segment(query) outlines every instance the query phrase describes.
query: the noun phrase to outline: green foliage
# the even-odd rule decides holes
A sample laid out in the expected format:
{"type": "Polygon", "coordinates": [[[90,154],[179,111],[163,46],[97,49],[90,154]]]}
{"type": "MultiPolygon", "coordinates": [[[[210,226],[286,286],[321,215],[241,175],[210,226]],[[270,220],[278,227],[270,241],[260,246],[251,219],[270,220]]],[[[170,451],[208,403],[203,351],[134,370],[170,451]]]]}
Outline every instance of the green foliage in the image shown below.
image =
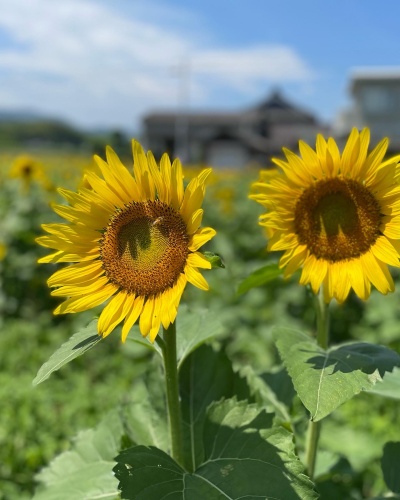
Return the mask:
{"type": "MultiPolygon", "coordinates": [[[[225,329],[218,317],[215,311],[190,307],[185,304],[179,305],[179,316],[177,320],[177,352],[178,368],[180,368],[185,359],[197,348],[209,340],[222,335],[225,333],[225,329]]],[[[128,339],[140,344],[156,352],[162,357],[161,349],[156,343],[152,344],[147,340],[142,338],[140,334],[138,324],[132,328],[131,333],[128,339]]]]}
{"type": "Polygon", "coordinates": [[[400,493],[400,477],[399,473],[400,455],[400,442],[389,442],[384,445],[382,460],[381,459],[382,469],[383,473],[386,484],[391,491],[395,493],[400,493]]]}
{"type": "Polygon", "coordinates": [[[399,400],[400,398],[400,368],[395,367],[391,373],[387,373],[382,381],[373,386],[368,392],[378,395],[399,400]]]}
{"type": "Polygon", "coordinates": [[[238,294],[240,295],[246,292],[255,287],[258,287],[266,284],[274,280],[283,273],[283,269],[279,269],[278,264],[270,264],[256,270],[252,273],[244,280],[239,284],[238,289],[238,294]]]}
{"type": "Polygon", "coordinates": [[[185,362],[180,371],[180,390],[182,402],[182,411],[185,452],[189,458],[188,462],[193,472],[204,459],[203,429],[207,407],[214,401],[224,398],[229,398],[235,395],[242,399],[249,398],[250,394],[245,380],[235,373],[229,360],[223,352],[214,350],[209,346],[203,346],[194,352],[185,362]]]}
{"type": "MultiPolygon", "coordinates": [[[[266,464],[261,463],[260,488],[265,476],[278,491],[278,478],[294,498],[315,498],[299,459],[303,459],[308,415],[295,392],[295,387],[318,419],[322,408],[332,413],[323,421],[315,482],[322,500],[383,498],[397,487],[390,475],[390,465],[397,456],[385,443],[397,442],[400,425],[399,369],[384,373],[395,360],[386,350],[364,349],[364,343],[383,344],[398,352],[400,348],[398,275],[396,293],[383,296],[374,291],[366,304],[353,295],[342,305],[332,304],[331,340],[336,346],[326,352],[315,351],[315,343],[307,336],[309,352],[299,362],[309,383],[300,390],[282,366],[279,354],[286,358],[285,365],[293,371],[296,357],[291,335],[279,334],[277,351],[272,326],[307,332],[314,328],[315,317],[310,290],[297,285],[298,276],[286,281],[265,251],[266,241],[256,222],[261,208],[247,200],[250,182],[256,179],[257,172],[223,175],[207,188],[203,223],[216,228],[219,236],[206,245],[211,254],[220,255],[226,269],[203,272],[211,285],[208,294],[188,285],[178,315],[178,353],[180,360],[180,388],[183,411],[186,453],[191,455],[194,471],[185,472],[171,459],[163,375],[159,356],[152,356],[159,347],[142,339],[136,326],[122,346],[118,330],[51,375],[47,383],[32,388],[31,382],[39,367],[76,332],[81,334],[99,310],[53,318],[51,312],[60,300],[51,297],[45,281],[57,266],[38,266],[35,261],[46,252],[33,242],[41,232],[40,223],[58,220],[49,207],[49,201],[60,201],[56,194],[33,185],[29,192],[23,192],[17,180],[5,179],[12,157],[0,166],[0,243],[6,243],[7,254],[0,264],[0,500],[31,499],[36,488],[36,498],[78,498],[83,491],[110,499],[117,495],[118,482],[111,473],[115,457],[122,450],[136,450],[133,459],[137,464],[138,452],[169,465],[181,482],[203,486],[206,479],[211,481],[210,490],[198,498],[211,498],[216,486],[228,489],[235,477],[259,477],[245,460],[239,459],[238,469],[214,467],[214,460],[229,463],[242,444],[249,458],[259,449],[278,467],[279,476],[268,473],[266,464]],[[320,395],[318,412],[312,389],[316,373],[322,374],[326,390],[320,395]],[[236,294],[239,282],[252,284],[240,295],[236,294]],[[71,445],[71,438],[78,430],[94,428],[80,433],[71,445]],[[349,348],[356,340],[362,349],[349,348]],[[59,490],[64,485],[67,496],[59,490]]],[[[75,189],[78,180],[72,159],[60,157],[47,165],[52,183],[75,189]]],[[[104,156],[103,138],[98,153],[104,156]]],[[[121,463],[121,475],[127,471],[121,463]]]]}
{"type": "Polygon", "coordinates": [[[238,402],[235,398],[212,404],[208,409],[203,434],[204,459],[192,474],[186,472],[167,455],[157,448],[140,446],[124,450],[116,459],[118,464],[115,468],[116,477],[120,480],[120,487],[123,499],[154,500],[164,497],[179,500],[183,498],[219,500],[226,498],[273,498],[285,500],[304,499],[311,500],[317,498],[311,483],[304,474],[302,464],[293,452],[292,434],[283,428],[272,426],[273,417],[255,405],[248,405],[246,401],[238,402]]]}
{"type": "Polygon", "coordinates": [[[126,436],[129,443],[137,445],[143,445],[147,446],[152,445],[167,452],[170,448],[170,444],[164,384],[160,364],[153,362],[150,370],[145,373],[140,379],[136,380],[133,385],[130,398],[122,405],[121,412],[124,424],[126,436]]]}
{"type": "Polygon", "coordinates": [[[400,365],[400,356],[393,351],[382,346],[364,343],[355,343],[338,345],[326,350],[322,349],[310,336],[298,331],[282,328],[275,328],[274,334],[279,352],[292,380],[297,393],[305,406],[310,412],[312,420],[317,421],[328,415],[339,406],[363,390],[371,389],[378,380],[382,379],[385,373],[400,365]]]}
{"type": "Polygon", "coordinates": [[[117,482],[110,471],[114,464],[113,460],[120,448],[123,430],[122,424],[117,411],[112,411],[107,416],[96,428],[81,432],[76,438],[72,449],[60,455],[51,462],[49,466],[38,474],[37,478],[43,485],[34,496],[32,500],[52,500],[80,498],[89,500],[101,498],[113,500],[118,496],[117,482]]]}
{"type": "Polygon", "coordinates": [[[37,375],[33,381],[33,385],[37,385],[48,379],[51,374],[52,373],[79,356],[85,353],[89,349],[95,346],[102,338],[97,333],[97,321],[94,320],[85,328],[76,333],[53,354],[46,363],[45,362],[39,370],[37,375]]]}

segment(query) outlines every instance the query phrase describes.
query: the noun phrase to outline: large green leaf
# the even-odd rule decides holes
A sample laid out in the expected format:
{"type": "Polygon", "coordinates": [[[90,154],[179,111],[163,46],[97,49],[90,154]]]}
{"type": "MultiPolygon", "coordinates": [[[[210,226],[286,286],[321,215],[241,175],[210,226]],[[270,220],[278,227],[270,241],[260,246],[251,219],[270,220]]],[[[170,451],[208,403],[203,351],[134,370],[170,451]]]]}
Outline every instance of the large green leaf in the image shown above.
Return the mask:
{"type": "Polygon", "coordinates": [[[385,347],[361,342],[344,344],[325,350],[319,347],[314,339],[302,332],[282,327],[276,327],[273,332],[274,338],[281,357],[292,379],[296,391],[306,408],[310,411],[312,420],[318,421],[330,413],[343,403],[361,391],[371,389],[377,381],[382,379],[385,373],[400,365],[400,358],[398,354],[385,347]]]}
{"type": "Polygon", "coordinates": [[[213,404],[209,409],[203,435],[205,454],[204,460],[194,473],[187,473],[167,455],[156,448],[139,446],[123,451],[116,459],[118,463],[114,470],[119,481],[123,499],[148,500],[158,500],[163,497],[172,500],[212,500],[273,498],[277,500],[313,500],[317,498],[311,482],[304,474],[303,466],[294,453],[292,434],[281,426],[272,426],[273,416],[255,405],[250,405],[245,401],[238,402],[235,398],[213,404]]]}
{"type": "Polygon", "coordinates": [[[35,386],[48,379],[52,373],[93,347],[99,342],[101,341],[101,337],[97,334],[97,320],[93,320],[87,327],[74,334],[73,336],[56,351],[52,355],[47,362],[42,365],[32,383],[35,386]]]}
{"type": "Polygon", "coordinates": [[[165,384],[161,372],[160,367],[153,363],[155,367],[139,379],[134,382],[131,393],[132,395],[128,403],[123,406],[122,411],[125,426],[125,430],[129,439],[134,443],[138,445],[151,445],[168,452],[170,446],[165,391],[165,384]]]}
{"type": "Polygon", "coordinates": [[[112,473],[112,469],[115,464],[114,459],[119,450],[123,431],[122,423],[117,412],[113,411],[109,413],[101,423],[95,428],[79,433],[71,450],[63,453],[54,459],[49,466],[37,475],[37,479],[41,484],[33,500],[83,499],[87,500],[102,499],[114,499],[118,496],[117,481],[112,473]]]}
{"type": "Polygon", "coordinates": [[[247,277],[239,284],[237,293],[239,295],[243,294],[253,288],[261,286],[266,284],[274,280],[283,273],[283,269],[279,268],[277,263],[269,264],[257,270],[252,273],[247,277]]]}
{"type": "Polygon", "coordinates": [[[229,398],[235,395],[240,399],[248,399],[250,395],[245,379],[233,370],[232,365],[225,353],[221,351],[215,351],[211,346],[203,345],[189,356],[182,365],[179,376],[180,391],[182,404],[182,412],[185,452],[190,458],[191,470],[195,470],[197,466],[204,458],[204,453],[202,433],[207,407],[214,401],[224,398],[229,398]]]}
{"type": "Polygon", "coordinates": [[[381,463],[384,478],[386,484],[391,491],[395,493],[400,493],[400,476],[399,472],[400,456],[400,442],[387,442],[384,447],[381,463]]]}
{"type": "MultiPolygon", "coordinates": [[[[176,322],[177,342],[177,350],[178,368],[180,368],[187,356],[201,345],[210,340],[224,333],[224,329],[218,317],[217,312],[211,310],[190,308],[186,304],[180,305],[176,322]]],[[[128,338],[132,339],[136,342],[144,345],[156,351],[162,356],[161,348],[157,343],[152,344],[147,340],[141,337],[138,326],[135,326],[128,338]]]]}
{"type": "Polygon", "coordinates": [[[276,415],[281,421],[290,422],[290,416],[288,410],[289,405],[280,400],[284,392],[288,392],[287,384],[291,389],[292,395],[291,402],[295,393],[291,380],[286,371],[282,367],[281,372],[285,372],[284,376],[277,373],[267,373],[260,375],[256,374],[250,366],[246,366],[240,370],[240,374],[245,377],[251,394],[255,401],[265,408],[268,412],[275,412],[276,415]],[[276,384],[277,378],[281,383],[281,387],[274,386],[274,381],[276,384]]]}

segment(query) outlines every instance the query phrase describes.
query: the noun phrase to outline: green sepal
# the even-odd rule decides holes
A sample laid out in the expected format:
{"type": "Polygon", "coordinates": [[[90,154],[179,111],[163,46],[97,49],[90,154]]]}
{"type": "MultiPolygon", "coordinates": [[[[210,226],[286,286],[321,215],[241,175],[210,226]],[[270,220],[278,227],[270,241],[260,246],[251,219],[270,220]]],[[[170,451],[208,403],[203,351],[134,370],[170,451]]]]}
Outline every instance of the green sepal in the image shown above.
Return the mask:
{"type": "Polygon", "coordinates": [[[225,266],[221,258],[218,254],[207,251],[203,251],[205,252],[202,252],[204,257],[211,263],[211,267],[212,269],[217,268],[225,268],[225,266]]]}

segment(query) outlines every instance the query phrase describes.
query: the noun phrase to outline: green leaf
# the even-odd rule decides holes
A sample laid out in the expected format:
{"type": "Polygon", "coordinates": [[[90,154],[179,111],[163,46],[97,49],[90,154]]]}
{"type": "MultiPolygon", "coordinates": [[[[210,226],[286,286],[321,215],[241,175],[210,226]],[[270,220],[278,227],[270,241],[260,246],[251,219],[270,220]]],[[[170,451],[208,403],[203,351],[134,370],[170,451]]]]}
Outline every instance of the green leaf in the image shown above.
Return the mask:
{"type": "Polygon", "coordinates": [[[165,384],[159,367],[151,370],[140,379],[136,380],[132,388],[130,402],[123,407],[123,418],[127,435],[134,444],[141,445],[152,445],[165,451],[169,451],[169,434],[166,403],[165,384]]]}
{"type": "MultiPolygon", "coordinates": [[[[184,304],[179,307],[176,326],[177,334],[177,348],[178,370],[184,361],[193,351],[206,342],[224,333],[224,329],[215,311],[203,309],[193,309],[184,304]]],[[[138,328],[136,325],[128,338],[133,338],[135,342],[139,343],[156,351],[162,356],[161,348],[157,343],[152,344],[146,339],[142,339],[138,328]]]]}
{"type": "Polygon", "coordinates": [[[215,477],[215,483],[232,498],[245,497],[246,495],[250,498],[267,497],[286,500],[303,498],[309,500],[317,498],[310,480],[304,473],[304,467],[294,452],[293,434],[281,426],[272,426],[273,415],[256,405],[250,405],[245,401],[237,402],[234,398],[211,405],[208,411],[204,434],[206,457],[205,463],[197,469],[196,474],[211,482],[215,477]]]}
{"type": "Polygon", "coordinates": [[[177,347],[178,369],[180,369],[185,359],[201,345],[210,340],[223,334],[224,330],[223,326],[220,321],[216,311],[203,309],[197,310],[184,306],[178,311],[177,326],[177,347]]]}
{"type": "Polygon", "coordinates": [[[379,382],[371,389],[367,391],[369,392],[378,395],[398,400],[400,399],[400,368],[395,367],[392,373],[387,373],[381,382],[379,382]]]}
{"type": "Polygon", "coordinates": [[[203,252],[204,257],[211,263],[212,269],[217,268],[225,268],[225,266],[220,256],[217,254],[208,251],[204,251],[206,252],[203,252]]]}
{"type": "Polygon", "coordinates": [[[266,284],[274,280],[283,273],[283,269],[279,268],[277,263],[273,264],[269,264],[255,271],[246,278],[239,284],[237,294],[241,295],[253,288],[261,286],[266,284]]]}
{"type": "Polygon", "coordinates": [[[244,401],[238,403],[235,398],[213,404],[209,409],[203,437],[206,454],[204,462],[196,469],[195,473],[187,473],[170,457],[160,450],[154,448],[136,447],[124,451],[116,459],[118,463],[114,469],[124,499],[147,500],[158,500],[163,497],[172,500],[181,500],[185,498],[192,500],[213,500],[271,498],[278,500],[315,500],[317,496],[310,481],[304,474],[304,467],[294,453],[293,435],[282,427],[272,427],[273,416],[261,409],[244,401]]]}
{"type": "Polygon", "coordinates": [[[63,453],[54,459],[49,466],[40,472],[37,476],[37,480],[42,483],[32,500],[58,500],[62,498],[81,498],[86,500],[97,499],[114,499],[118,496],[117,481],[112,473],[112,469],[115,464],[114,459],[119,450],[123,431],[122,423],[116,411],[111,411],[95,429],[86,430],[79,433],[71,450],[63,453]]]}
{"type": "Polygon", "coordinates": [[[386,484],[391,491],[395,493],[400,493],[400,476],[399,472],[400,456],[400,442],[389,442],[385,444],[383,451],[383,455],[381,460],[381,464],[384,478],[386,484]]]}
{"type": "MultiPolygon", "coordinates": [[[[280,401],[277,392],[277,388],[273,389],[266,379],[270,376],[269,380],[273,380],[273,374],[264,374],[260,375],[256,374],[250,366],[246,366],[240,370],[240,374],[245,378],[251,394],[257,403],[264,407],[268,412],[274,412],[279,419],[284,422],[290,422],[290,416],[285,404],[280,401]]],[[[294,396],[295,392],[290,378],[283,368],[281,371],[285,372],[286,378],[289,382],[294,396]]],[[[278,378],[282,380],[283,376],[278,378]]]]}
{"type": "Polygon", "coordinates": [[[93,320],[87,327],[74,334],[73,336],[56,351],[52,355],[47,362],[42,365],[32,383],[35,386],[48,379],[52,373],[93,347],[103,339],[97,334],[97,320],[93,320]]]}
{"type": "Polygon", "coordinates": [[[207,407],[214,401],[224,398],[229,398],[235,395],[240,399],[248,399],[250,395],[246,382],[239,374],[234,372],[230,361],[224,352],[214,350],[211,346],[203,345],[189,356],[183,364],[179,374],[180,393],[181,397],[185,453],[190,457],[190,461],[193,471],[204,458],[203,436],[203,428],[207,407]]]}
{"type": "Polygon", "coordinates": [[[400,365],[400,358],[398,354],[385,347],[361,342],[344,344],[325,350],[318,346],[315,340],[302,332],[286,328],[280,327],[273,330],[273,334],[278,350],[292,380],[296,391],[306,408],[310,411],[312,420],[317,421],[329,414],[339,406],[363,390],[371,389],[377,381],[382,379],[385,373],[400,365]]]}
{"type": "Polygon", "coordinates": [[[171,457],[161,450],[154,447],[148,447],[140,445],[123,451],[116,457],[117,465],[113,468],[116,478],[120,481],[119,488],[122,492],[122,499],[149,500],[158,500],[167,496],[171,500],[182,500],[184,487],[183,483],[184,471],[171,457]]]}
{"type": "Polygon", "coordinates": [[[267,372],[261,373],[259,376],[263,381],[275,394],[278,400],[284,404],[289,408],[293,405],[293,399],[295,395],[295,392],[292,381],[284,367],[280,366],[274,368],[267,372]]]}

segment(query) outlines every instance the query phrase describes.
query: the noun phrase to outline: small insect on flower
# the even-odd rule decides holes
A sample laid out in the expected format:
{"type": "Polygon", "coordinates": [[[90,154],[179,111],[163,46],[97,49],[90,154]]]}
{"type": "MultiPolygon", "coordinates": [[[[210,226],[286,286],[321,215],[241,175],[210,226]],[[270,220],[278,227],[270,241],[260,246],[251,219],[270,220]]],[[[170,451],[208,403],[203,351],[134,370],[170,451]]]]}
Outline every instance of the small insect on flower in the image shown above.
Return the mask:
{"type": "Polygon", "coordinates": [[[98,320],[98,333],[105,337],[122,321],[122,338],[124,342],[134,323],[138,320],[141,333],[153,342],[161,326],[168,328],[175,320],[182,294],[188,282],[203,290],[208,290],[208,284],[197,268],[211,269],[211,263],[198,249],[216,234],[214,229],[201,226],[203,211],[201,207],[205,192],[205,182],[212,169],[205,169],[184,188],[181,161],[175,160],[172,165],[167,154],[163,155],[159,167],[150,151],[146,155],[138,142],[133,141],[133,176],[111,148],[107,148],[107,162],[96,156],[95,160],[101,172],[100,176],[90,170],[85,173],[90,188],[82,184],[77,193],[58,189],[71,206],[55,205],[54,211],[69,222],[65,224],[43,224],[43,229],[50,235],[37,238],[38,244],[57,250],[50,255],[40,258],[39,263],[66,262],[71,264],[55,272],[48,281],[48,285],[55,288],[52,294],[67,299],[56,308],[55,314],[80,312],[107,302],[98,320]]]}
{"type": "Polygon", "coordinates": [[[303,141],[299,142],[300,156],[284,148],[286,161],[274,158],[273,162],[281,169],[280,173],[255,183],[250,197],[260,203],[267,211],[260,219],[260,225],[265,228],[269,239],[268,246],[269,251],[283,251],[279,266],[285,269],[285,276],[289,278],[296,270],[301,269],[300,284],[305,285],[310,284],[315,294],[323,284],[324,299],[328,303],[333,297],[340,303],[346,299],[351,288],[362,299],[366,300],[370,294],[372,284],[383,294],[393,291],[395,286],[387,266],[400,267],[400,170],[398,165],[400,155],[384,160],[388,145],[388,139],[384,139],[368,154],[370,131],[366,128],[360,132],[353,129],[341,154],[333,138],[325,140],[321,135],[317,136],[315,151],[303,141]]]}

